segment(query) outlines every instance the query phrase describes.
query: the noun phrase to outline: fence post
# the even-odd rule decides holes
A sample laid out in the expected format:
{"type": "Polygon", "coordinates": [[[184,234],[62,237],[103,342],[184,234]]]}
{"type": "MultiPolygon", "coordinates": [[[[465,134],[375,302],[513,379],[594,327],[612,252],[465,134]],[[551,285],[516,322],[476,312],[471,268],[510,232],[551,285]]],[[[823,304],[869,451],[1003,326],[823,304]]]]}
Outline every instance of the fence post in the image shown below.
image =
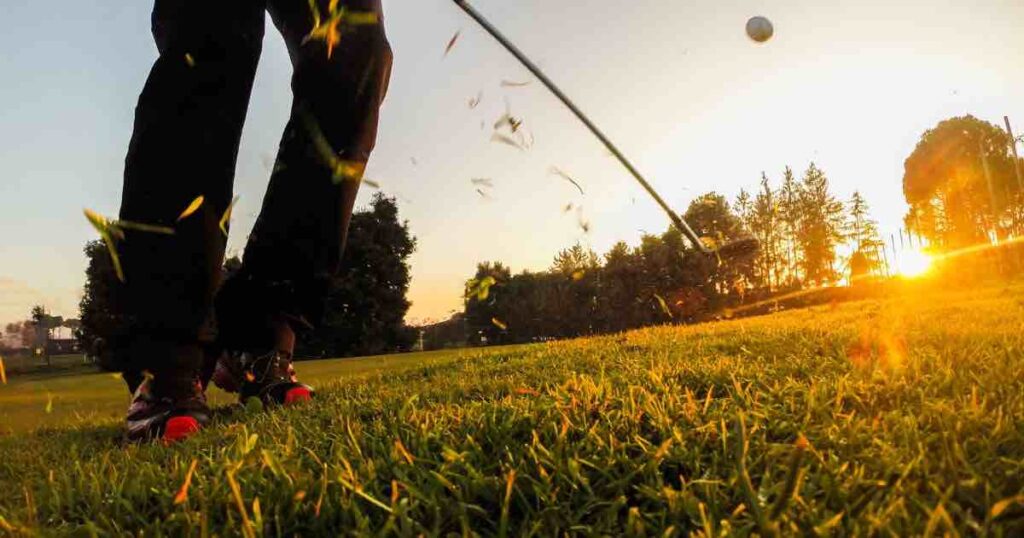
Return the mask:
{"type": "Polygon", "coordinates": [[[1017,152],[1016,141],[1008,116],[1004,116],[1004,120],[1007,133],[1009,135],[1011,151],[1014,158],[1015,172],[1019,190],[1020,193],[1024,193],[1024,177],[1022,177],[1022,172],[1020,164],[1020,159],[1017,152]]]}

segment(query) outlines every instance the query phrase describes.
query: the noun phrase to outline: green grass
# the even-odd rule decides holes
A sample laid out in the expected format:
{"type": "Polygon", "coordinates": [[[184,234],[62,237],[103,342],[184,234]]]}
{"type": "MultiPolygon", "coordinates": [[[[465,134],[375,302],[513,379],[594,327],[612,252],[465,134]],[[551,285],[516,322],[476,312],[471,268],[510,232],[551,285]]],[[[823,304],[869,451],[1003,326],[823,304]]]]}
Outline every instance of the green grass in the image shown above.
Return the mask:
{"type": "MultiPolygon", "coordinates": [[[[22,375],[11,374],[8,385],[0,388],[0,435],[20,434],[43,428],[62,426],[94,425],[106,422],[116,423],[122,421],[129,402],[129,395],[119,374],[95,372],[93,367],[79,366],[75,368],[56,368],[50,372],[37,369],[30,374],[22,375]]],[[[453,350],[412,354],[340,360],[303,361],[297,365],[303,380],[314,384],[327,383],[342,377],[351,377],[443,363],[456,359],[466,351],[453,350]]],[[[229,405],[237,400],[235,396],[211,387],[208,394],[212,405],[229,405]]]]}
{"type": "Polygon", "coordinates": [[[21,374],[52,373],[67,373],[73,371],[84,371],[92,367],[87,364],[82,354],[52,355],[49,360],[49,365],[44,358],[26,354],[23,352],[16,355],[4,355],[4,362],[6,373],[10,376],[21,374]]]}
{"type": "MultiPolygon", "coordinates": [[[[379,358],[360,364],[343,361],[301,365],[323,388],[312,406],[271,412],[237,411],[178,447],[118,445],[118,423],[101,412],[67,426],[0,438],[0,532],[55,534],[237,535],[438,534],[522,535],[851,534],[956,534],[1019,535],[1024,532],[1024,286],[963,291],[917,289],[887,301],[865,301],[692,327],[663,327],[611,336],[520,347],[432,355],[379,358]],[[197,462],[186,501],[177,505],[173,501],[193,461],[197,462]]],[[[79,388],[99,407],[124,398],[113,379],[97,376],[44,381],[51,392],[69,395],[55,402],[52,415],[67,416],[79,388]]],[[[15,381],[0,394],[3,410],[31,397],[35,418],[46,404],[34,388],[15,381]]]]}

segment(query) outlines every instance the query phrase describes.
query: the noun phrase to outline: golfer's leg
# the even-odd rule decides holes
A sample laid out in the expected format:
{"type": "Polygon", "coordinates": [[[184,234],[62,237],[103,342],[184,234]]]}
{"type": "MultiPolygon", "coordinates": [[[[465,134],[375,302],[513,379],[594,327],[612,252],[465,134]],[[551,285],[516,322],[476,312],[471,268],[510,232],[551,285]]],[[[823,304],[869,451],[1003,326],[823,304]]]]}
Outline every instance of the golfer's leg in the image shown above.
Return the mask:
{"type": "Polygon", "coordinates": [[[116,312],[120,327],[112,343],[113,352],[126,370],[178,373],[197,370],[200,359],[199,344],[210,325],[213,294],[218,285],[226,239],[217,225],[230,200],[237,152],[263,36],[265,6],[263,0],[156,0],[152,17],[153,33],[159,53],[136,107],[134,130],[126,159],[121,219],[173,227],[177,232],[170,236],[130,230],[118,245],[124,269],[125,282],[116,287],[116,312]],[[196,213],[177,222],[179,215],[199,195],[205,200],[196,213]]]}
{"type": "MultiPolygon", "coordinates": [[[[324,40],[306,39],[313,26],[307,0],[272,0],[268,8],[287,44],[294,68],[292,83],[294,98],[291,117],[286,127],[263,206],[245,250],[242,273],[226,285],[218,306],[222,335],[229,347],[274,345],[267,342],[243,342],[256,337],[256,328],[266,323],[266,316],[284,315],[296,325],[317,324],[329,280],[337,272],[358,187],[357,181],[338,181],[313,139],[319,132],[338,158],[365,164],[374,148],[379,112],[391,70],[391,51],[384,33],[379,0],[341,2],[349,11],[376,12],[379,23],[340,28],[340,39],[330,52],[324,40]]],[[[328,19],[328,0],[318,0],[322,20],[328,19]]]]}

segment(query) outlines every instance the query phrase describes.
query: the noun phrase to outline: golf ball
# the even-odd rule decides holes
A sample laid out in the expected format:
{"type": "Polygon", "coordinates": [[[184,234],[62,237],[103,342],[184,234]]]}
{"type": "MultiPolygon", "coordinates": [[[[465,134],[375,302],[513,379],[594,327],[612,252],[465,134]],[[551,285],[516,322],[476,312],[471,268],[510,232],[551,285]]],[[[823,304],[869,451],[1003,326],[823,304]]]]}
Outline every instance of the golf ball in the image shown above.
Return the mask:
{"type": "Polygon", "coordinates": [[[772,23],[766,17],[760,16],[756,16],[749,19],[746,24],[746,33],[751,39],[757,42],[762,43],[768,40],[773,36],[774,30],[772,23]]]}

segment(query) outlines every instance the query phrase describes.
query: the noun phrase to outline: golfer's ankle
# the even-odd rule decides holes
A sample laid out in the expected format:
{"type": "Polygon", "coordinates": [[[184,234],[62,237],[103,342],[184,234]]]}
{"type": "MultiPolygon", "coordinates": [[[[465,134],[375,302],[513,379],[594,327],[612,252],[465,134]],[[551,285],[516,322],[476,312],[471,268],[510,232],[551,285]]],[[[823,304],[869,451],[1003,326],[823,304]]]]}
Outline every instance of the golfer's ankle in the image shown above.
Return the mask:
{"type": "Polygon", "coordinates": [[[275,350],[279,353],[287,355],[290,359],[295,348],[296,334],[289,321],[285,317],[280,317],[272,323],[272,327],[275,350]]]}
{"type": "Polygon", "coordinates": [[[154,357],[154,362],[149,369],[152,378],[151,382],[154,392],[160,395],[174,398],[191,395],[195,390],[195,384],[202,366],[204,356],[202,347],[197,344],[177,345],[168,352],[168,356],[154,357]]]}

